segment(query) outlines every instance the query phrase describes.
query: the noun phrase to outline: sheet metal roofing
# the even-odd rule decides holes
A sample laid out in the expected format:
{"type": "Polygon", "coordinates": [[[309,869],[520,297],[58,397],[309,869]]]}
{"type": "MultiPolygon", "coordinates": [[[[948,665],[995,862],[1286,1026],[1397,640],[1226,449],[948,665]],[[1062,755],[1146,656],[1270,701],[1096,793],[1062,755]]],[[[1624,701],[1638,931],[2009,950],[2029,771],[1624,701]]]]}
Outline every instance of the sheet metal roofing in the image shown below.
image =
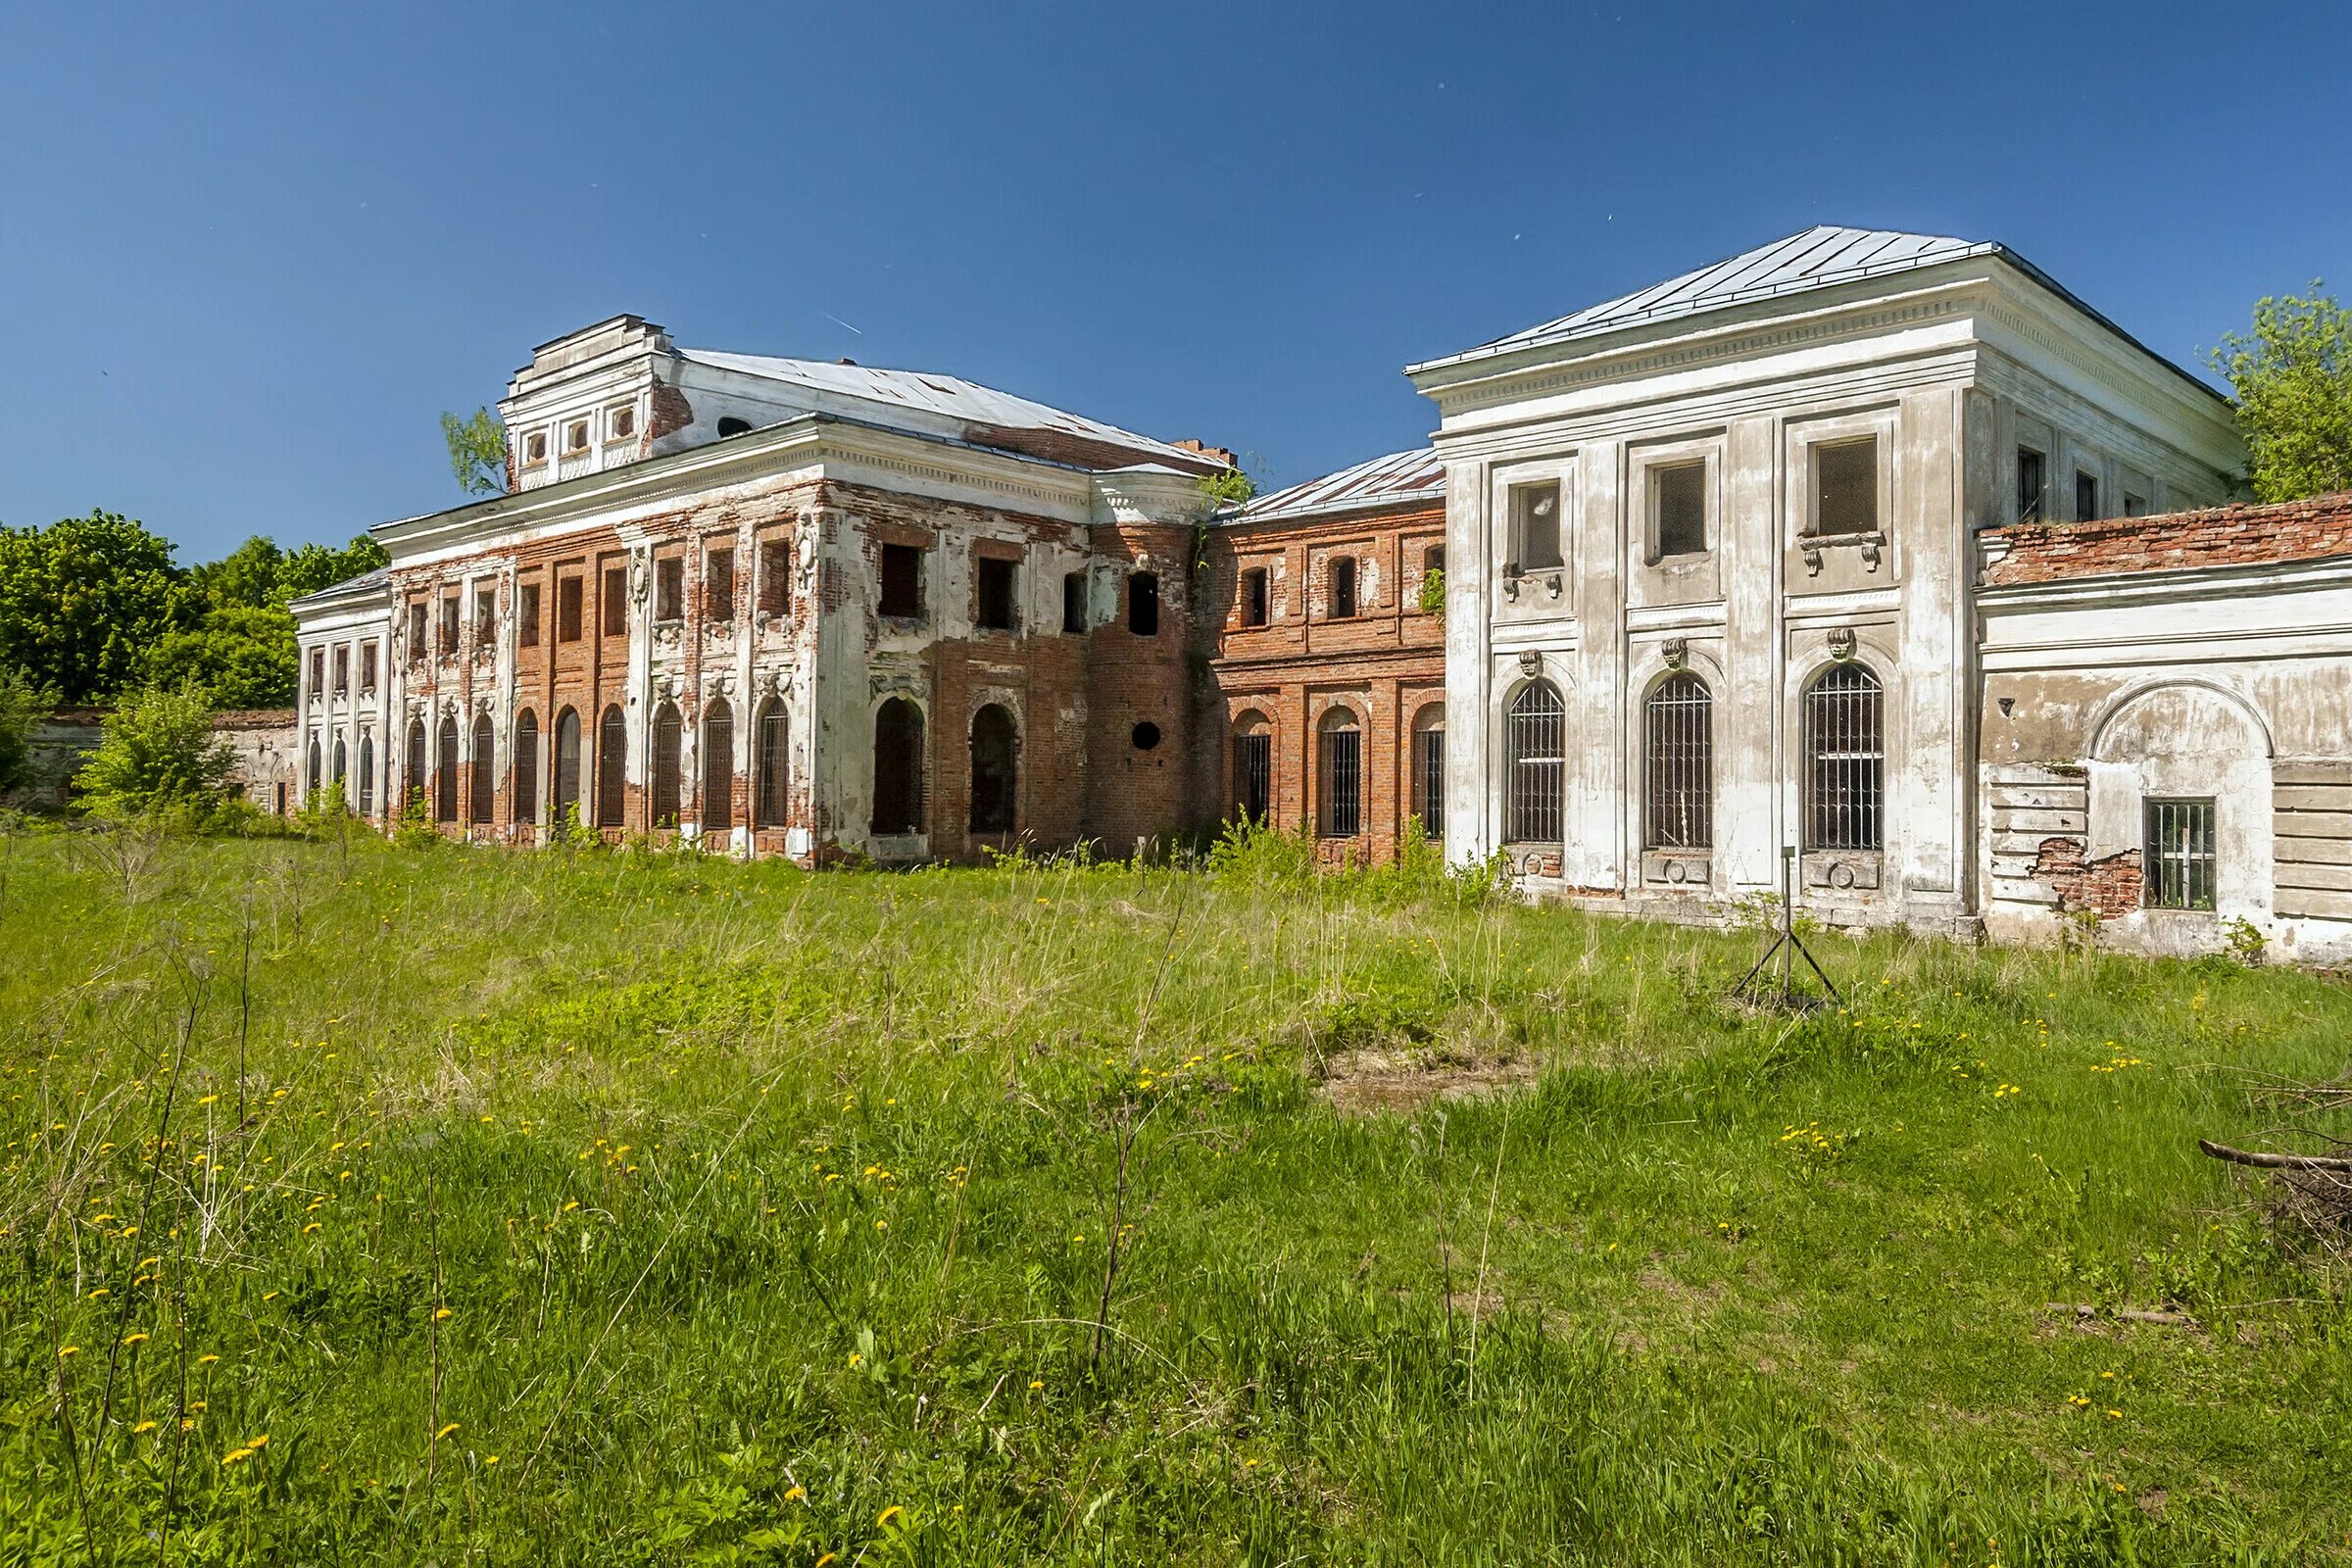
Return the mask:
{"type": "Polygon", "coordinates": [[[301,604],[334,597],[357,591],[384,586],[389,580],[388,567],[376,567],[352,577],[291,600],[289,604],[301,604]]]}
{"type": "Polygon", "coordinates": [[[1167,464],[1189,473],[1220,466],[1202,454],[951,375],[797,359],[688,349],[677,351],[688,361],[796,388],[810,412],[838,413],[915,432],[966,437],[974,427],[1004,430],[1042,430],[1120,448],[1136,453],[1139,462],[1167,464]]]}
{"type": "Polygon", "coordinates": [[[1254,521],[1348,511],[1362,508],[1443,498],[1445,491],[1445,466],[1431,448],[1425,447],[1370,460],[1327,475],[1254,498],[1239,514],[1238,520],[1254,521]]]}

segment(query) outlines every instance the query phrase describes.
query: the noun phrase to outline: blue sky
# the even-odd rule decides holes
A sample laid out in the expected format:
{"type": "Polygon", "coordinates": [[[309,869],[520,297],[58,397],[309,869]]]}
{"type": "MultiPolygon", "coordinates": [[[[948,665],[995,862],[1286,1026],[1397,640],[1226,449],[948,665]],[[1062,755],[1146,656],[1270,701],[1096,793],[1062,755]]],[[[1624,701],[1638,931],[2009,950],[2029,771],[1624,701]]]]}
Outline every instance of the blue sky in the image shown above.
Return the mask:
{"type": "Polygon", "coordinates": [[[948,370],[1164,437],[1197,435],[1238,448],[1264,481],[1283,484],[1423,439],[1434,419],[1398,369],[1824,220],[2006,240],[2161,352],[2190,365],[2261,296],[2323,277],[2352,293],[2352,128],[2344,84],[2352,7],[2113,5],[1223,5],[766,6],[39,6],[17,0],[0,28],[0,522],[34,524],[98,506],[138,515],[200,561],[251,534],[339,540],[372,522],[455,504],[436,415],[495,400],[534,344],[622,310],[665,323],[680,344],[948,370]]]}

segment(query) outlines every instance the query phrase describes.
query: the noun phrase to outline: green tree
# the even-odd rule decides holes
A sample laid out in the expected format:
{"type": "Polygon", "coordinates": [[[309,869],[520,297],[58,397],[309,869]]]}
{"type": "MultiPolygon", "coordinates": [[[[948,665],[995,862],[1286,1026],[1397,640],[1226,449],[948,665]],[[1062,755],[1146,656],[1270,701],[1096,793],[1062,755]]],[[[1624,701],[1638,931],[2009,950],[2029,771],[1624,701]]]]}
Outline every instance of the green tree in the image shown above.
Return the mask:
{"type": "Polygon", "coordinates": [[[205,686],[223,708],[264,708],[289,706],[296,696],[298,653],[290,601],[382,565],[388,558],[381,544],[363,534],[341,548],[309,543],[288,551],[257,535],[220,560],[196,567],[190,576],[203,607],[195,622],[163,635],[151,647],[140,667],[147,683],[174,688],[191,682],[205,686]]]}
{"type": "Polygon", "coordinates": [[[234,749],[215,734],[210,699],[202,687],[191,684],[175,688],[148,687],[129,694],[103,721],[103,738],[74,777],[80,806],[91,814],[109,820],[163,814],[186,817],[200,823],[211,819],[225,806],[236,761],[234,749]]]}
{"type": "Polygon", "coordinates": [[[479,407],[471,416],[463,417],[447,411],[441,415],[441,423],[454,474],[466,494],[500,494],[507,488],[507,438],[502,422],[485,407],[479,407]]]}
{"type": "Polygon", "coordinates": [[[102,703],[135,680],[143,655],[158,639],[192,620],[198,602],[185,573],[173,563],[173,546],[136,521],[102,511],[38,528],[0,528],[0,664],[12,665],[67,703],[102,703]]]}
{"type": "Polygon", "coordinates": [[[2258,501],[2290,501],[2334,491],[2352,490],[2352,314],[2314,281],[2312,296],[2265,297],[2256,304],[2251,332],[2228,334],[2210,356],[2214,367],[2230,380],[2237,403],[2237,423],[2251,455],[2247,479],[2258,501]]]}
{"type": "Polygon", "coordinates": [[[38,686],[21,671],[0,664],[0,791],[4,791],[23,781],[28,760],[30,737],[34,727],[56,705],[56,693],[38,686]]]}

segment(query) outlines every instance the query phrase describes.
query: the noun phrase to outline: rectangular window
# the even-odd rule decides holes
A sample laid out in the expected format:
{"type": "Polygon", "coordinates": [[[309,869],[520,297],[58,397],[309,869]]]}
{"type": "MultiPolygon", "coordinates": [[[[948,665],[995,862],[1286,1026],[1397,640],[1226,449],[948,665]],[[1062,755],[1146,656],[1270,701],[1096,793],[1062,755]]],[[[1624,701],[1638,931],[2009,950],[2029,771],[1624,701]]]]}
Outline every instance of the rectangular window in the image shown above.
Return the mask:
{"type": "Polygon", "coordinates": [[[2034,449],[2021,447],[2017,454],[2018,492],[2017,503],[2017,520],[2023,524],[2044,520],[2046,509],[2046,461],[2043,453],[2034,449]]]}
{"type": "Polygon", "coordinates": [[[2217,906],[2216,802],[2212,799],[2149,799],[2144,804],[2143,901],[2146,907],[2210,910],[2217,906]]]}
{"type": "Polygon", "coordinates": [[[559,580],[558,637],[561,642],[578,642],[582,635],[584,588],[584,579],[574,574],[559,580]]]}
{"type": "Polygon", "coordinates": [[[590,431],[589,420],[578,419],[570,422],[565,426],[564,448],[566,456],[586,452],[590,444],[590,431]]]}
{"type": "Polygon", "coordinates": [[[2077,520],[2093,520],[2101,516],[2098,479],[2091,474],[2078,470],[2075,483],[2075,515],[2077,520]]]}
{"type": "Polygon", "coordinates": [[[1087,573],[1082,570],[1065,573],[1062,585],[1062,629],[1065,634],[1083,635],[1088,631],[1087,616],[1087,573]]]}
{"type": "Polygon", "coordinates": [[[523,439],[523,464],[527,466],[543,466],[548,458],[549,435],[545,429],[528,432],[523,439]]]}
{"type": "Polygon", "coordinates": [[[491,587],[479,587],[474,592],[474,636],[477,646],[488,646],[495,636],[495,620],[496,589],[491,587]]]}
{"type": "Polygon", "coordinates": [[[1562,564],[1560,522],[1560,487],[1557,482],[1512,486],[1509,492],[1511,561],[1507,569],[1519,573],[1557,568],[1562,564]]]}
{"type": "Polygon", "coordinates": [[[439,652],[445,657],[454,657],[458,651],[461,638],[461,609],[459,593],[452,591],[443,596],[439,632],[439,652]]]}
{"type": "Polygon", "coordinates": [[[1329,597],[1328,608],[1329,618],[1338,619],[1352,618],[1357,612],[1357,563],[1351,556],[1332,560],[1328,568],[1329,597]]]}
{"type": "Polygon", "coordinates": [[[310,662],[310,688],[309,695],[315,698],[324,690],[324,649],[316,647],[311,651],[310,662]]]}
{"type": "Polygon", "coordinates": [[[710,549],[706,557],[705,614],[708,619],[723,626],[734,619],[735,580],[735,553],[732,548],[710,549]]]}
{"type": "Polygon", "coordinates": [[[684,560],[679,556],[670,556],[657,560],[655,572],[656,590],[655,619],[665,624],[683,619],[684,610],[683,575],[684,560]]]}
{"type": "Polygon", "coordinates": [[[878,612],[881,615],[905,618],[919,617],[923,612],[921,580],[922,550],[908,545],[885,544],[881,547],[881,576],[878,612]]]}
{"type": "Polygon", "coordinates": [[[618,441],[632,438],[635,432],[635,405],[622,405],[609,411],[608,419],[609,438],[618,441]]]}
{"type": "Polygon", "coordinates": [[[378,684],[378,661],[377,644],[372,640],[361,646],[361,688],[363,692],[372,692],[378,684]]]}
{"type": "Polygon", "coordinates": [[[1705,553],[1706,463],[1702,461],[1653,468],[1651,474],[1652,536],[1655,542],[1653,559],[1705,553]]]}
{"type": "Polygon", "coordinates": [[[408,610],[407,641],[409,661],[412,665],[421,664],[426,657],[426,626],[427,611],[423,601],[411,601],[408,610]]]}
{"type": "Polygon", "coordinates": [[[1139,570],[1128,577],[1128,624],[1131,634],[1139,636],[1157,636],[1160,605],[1157,574],[1139,570]]]}
{"type": "Polygon", "coordinates": [[[618,565],[609,565],[603,570],[600,604],[601,632],[606,636],[623,635],[627,630],[626,567],[618,565]]]}
{"type": "Polygon", "coordinates": [[[791,544],[789,538],[773,537],[760,540],[758,560],[758,610],[771,615],[781,615],[787,612],[789,602],[791,544]]]}
{"type": "Polygon", "coordinates": [[[1235,736],[1235,802],[1237,810],[1245,820],[1262,823],[1268,819],[1271,803],[1271,731],[1262,729],[1235,736]]]}
{"type": "Polygon", "coordinates": [[[339,646],[333,652],[333,690],[338,697],[347,694],[349,690],[350,662],[349,647],[339,646]]]}
{"type": "Polygon", "coordinates": [[[517,592],[516,625],[518,646],[533,647],[539,645],[541,633],[540,586],[536,582],[518,585],[517,592]]]}
{"type": "Polygon", "coordinates": [[[1413,737],[1412,765],[1412,808],[1427,838],[1433,841],[1443,840],[1444,762],[1446,730],[1442,724],[1415,731],[1413,737]]]}
{"type": "Polygon", "coordinates": [[[1327,838],[1353,838],[1361,831],[1361,729],[1351,726],[1324,728],[1320,737],[1321,790],[1320,835],[1327,838]]]}
{"type": "Polygon", "coordinates": [[[984,557],[977,562],[976,617],[979,628],[995,630],[1014,630],[1017,626],[1017,564],[1011,561],[984,557]]]}
{"type": "Polygon", "coordinates": [[[1269,571],[1264,567],[1251,567],[1242,573],[1242,624],[1248,627],[1261,627],[1268,624],[1270,608],[1269,571]]]}
{"type": "Polygon", "coordinates": [[[1877,440],[1875,436],[1814,448],[1815,532],[1826,535],[1869,533],[1880,531],[1877,440]]]}

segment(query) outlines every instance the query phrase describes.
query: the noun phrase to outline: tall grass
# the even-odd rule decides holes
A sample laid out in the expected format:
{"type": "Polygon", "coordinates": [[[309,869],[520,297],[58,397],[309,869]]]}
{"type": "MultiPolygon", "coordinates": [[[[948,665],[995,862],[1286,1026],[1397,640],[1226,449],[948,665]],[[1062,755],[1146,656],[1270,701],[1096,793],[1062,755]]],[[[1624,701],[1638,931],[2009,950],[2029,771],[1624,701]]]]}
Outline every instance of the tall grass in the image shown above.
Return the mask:
{"type": "Polygon", "coordinates": [[[2336,1282],[2193,1137],[2256,1135],[2262,1076],[2340,1073],[2352,1003],[2336,983],[2292,972],[1967,950],[1895,936],[1817,942],[1853,1004],[1798,1018],[1726,1007],[1755,939],[1520,908],[1437,874],[1314,878],[1247,844],[1200,871],[1076,863],[825,878],[690,857],[396,848],[331,833],[325,842],[167,843],[138,863],[73,834],[0,840],[0,1563],[97,1562],[2280,1562],[2352,1557],[2346,1319],[2336,1282]],[[1498,1057],[1541,1063],[1533,1085],[1346,1115],[1345,1075],[1364,1053],[1468,1087],[1498,1057]],[[2194,1328],[2117,1321],[2115,1307],[2189,1313],[2194,1328]]]}

